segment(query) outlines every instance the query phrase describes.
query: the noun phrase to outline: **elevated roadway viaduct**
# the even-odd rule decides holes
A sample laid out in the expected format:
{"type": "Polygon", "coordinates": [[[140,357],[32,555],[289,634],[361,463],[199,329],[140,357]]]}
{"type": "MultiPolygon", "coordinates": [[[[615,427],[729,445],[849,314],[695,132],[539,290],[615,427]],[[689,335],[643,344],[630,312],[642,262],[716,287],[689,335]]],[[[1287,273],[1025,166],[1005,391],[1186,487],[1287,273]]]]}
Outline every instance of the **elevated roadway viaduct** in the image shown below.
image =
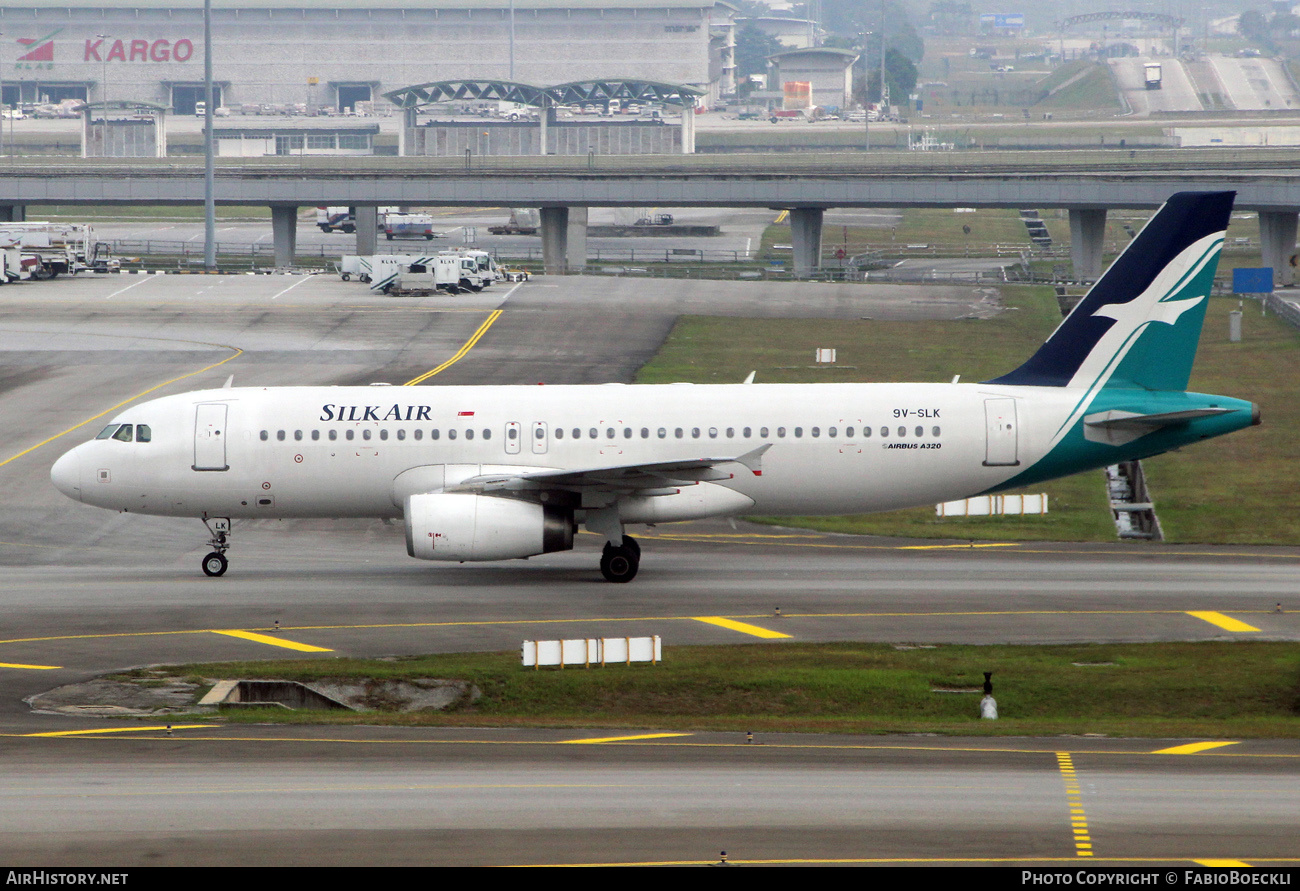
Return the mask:
{"type": "MultiPolygon", "coordinates": [[[[587,207],[665,206],[756,207],[790,210],[795,274],[809,276],[820,262],[823,212],[829,208],[918,207],[1067,208],[1076,276],[1087,279],[1100,275],[1105,214],[1111,208],[1154,208],[1180,189],[1237,191],[1237,209],[1259,212],[1264,264],[1274,267],[1278,284],[1291,284],[1300,201],[1300,149],[1249,149],[1113,151],[755,155],[407,158],[269,158],[223,163],[217,167],[215,192],[218,204],[271,206],[277,266],[292,265],[298,207],[349,204],[358,210],[358,253],[375,253],[375,216],[377,205],[541,207],[544,258],[548,272],[559,273],[585,262],[585,220],[587,207]]],[[[73,161],[16,159],[0,165],[0,218],[23,219],[28,207],[44,205],[194,205],[204,201],[202,164],[175,160],[73,161]]]]}

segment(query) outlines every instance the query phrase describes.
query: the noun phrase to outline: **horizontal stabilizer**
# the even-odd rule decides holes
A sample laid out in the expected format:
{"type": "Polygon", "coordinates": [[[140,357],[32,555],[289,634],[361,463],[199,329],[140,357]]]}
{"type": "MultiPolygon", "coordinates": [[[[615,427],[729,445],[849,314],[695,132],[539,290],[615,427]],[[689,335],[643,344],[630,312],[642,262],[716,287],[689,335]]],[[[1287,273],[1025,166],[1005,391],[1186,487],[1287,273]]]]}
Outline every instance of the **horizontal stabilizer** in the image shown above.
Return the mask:
{"type": "Polygon", "coordinates": [[[1143,414],[1121,410],[1109,410],[1084,417],[1084,436],[1089,441],[1106,443],[1117,446],[1123,445],[1164,427],[1200,418],[1224,414],[1235,409],[1219,407],[1206,407],[1179,411],[1143,414]]]}

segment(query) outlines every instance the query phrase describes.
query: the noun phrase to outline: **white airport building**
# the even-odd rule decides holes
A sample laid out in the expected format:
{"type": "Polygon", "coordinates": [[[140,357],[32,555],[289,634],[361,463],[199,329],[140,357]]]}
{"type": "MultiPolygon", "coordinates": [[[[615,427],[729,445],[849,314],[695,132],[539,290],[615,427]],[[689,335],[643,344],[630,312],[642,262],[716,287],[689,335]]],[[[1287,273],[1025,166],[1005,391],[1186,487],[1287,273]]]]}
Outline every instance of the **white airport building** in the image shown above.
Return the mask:
{"type": "MultiPolygon", "coordinates": [[[[719,0],[355,0],[314,3],[303,0],[218,0],[213,9],[214,79],[220,105],[242,110],[281,111],[298,107],[352,112],[373,103],[376,113],[387,113],[383,93],[410,85],[445,80],[500,79],[551,85],[590,78],[634,78],[699,87],[709,102],[734,91],[734,7],[719,0]]],[[[58,102],[64,99],[149,102],[189,115],[203,95],[203,25],[201,0],[181,5],[175,0],[18,0],[0,7],[0,86],[5,104],[58,102]]]]}

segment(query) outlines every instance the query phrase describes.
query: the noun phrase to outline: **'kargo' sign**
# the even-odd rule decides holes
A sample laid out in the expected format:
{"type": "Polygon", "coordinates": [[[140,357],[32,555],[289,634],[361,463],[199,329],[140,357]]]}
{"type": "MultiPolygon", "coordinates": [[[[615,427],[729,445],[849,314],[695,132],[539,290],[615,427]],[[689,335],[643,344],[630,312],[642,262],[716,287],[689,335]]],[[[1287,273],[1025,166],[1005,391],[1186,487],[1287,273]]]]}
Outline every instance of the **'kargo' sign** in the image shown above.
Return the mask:
{"type": "Polygon", "coordinates": [[[126,41],[119,39],[105,50],[105,38],[85,40],[84,61],[91,62],[121,61],[126,62],[186,62],[192,57],[194,50],[192,41],[185,38],[172,42],[166,39],[159,39],[151,41],[140,39],[126,41]]]}

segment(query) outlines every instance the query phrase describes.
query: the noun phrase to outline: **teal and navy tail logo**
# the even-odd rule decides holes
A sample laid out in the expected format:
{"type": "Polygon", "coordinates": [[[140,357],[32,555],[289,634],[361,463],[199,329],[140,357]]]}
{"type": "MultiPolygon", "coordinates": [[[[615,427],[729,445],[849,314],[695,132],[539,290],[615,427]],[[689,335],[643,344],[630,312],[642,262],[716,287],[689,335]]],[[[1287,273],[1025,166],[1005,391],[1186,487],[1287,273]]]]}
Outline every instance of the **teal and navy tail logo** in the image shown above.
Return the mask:
{"type": "Polygon", "coordinates": [[[1160,209],[1041,348],[1019,368],[989,383],[1080,388],[1093,392],[1103,388],[1130,388],[1170,391],[1186,389],[1235,193],[1177,193],[1160,209]]]}

